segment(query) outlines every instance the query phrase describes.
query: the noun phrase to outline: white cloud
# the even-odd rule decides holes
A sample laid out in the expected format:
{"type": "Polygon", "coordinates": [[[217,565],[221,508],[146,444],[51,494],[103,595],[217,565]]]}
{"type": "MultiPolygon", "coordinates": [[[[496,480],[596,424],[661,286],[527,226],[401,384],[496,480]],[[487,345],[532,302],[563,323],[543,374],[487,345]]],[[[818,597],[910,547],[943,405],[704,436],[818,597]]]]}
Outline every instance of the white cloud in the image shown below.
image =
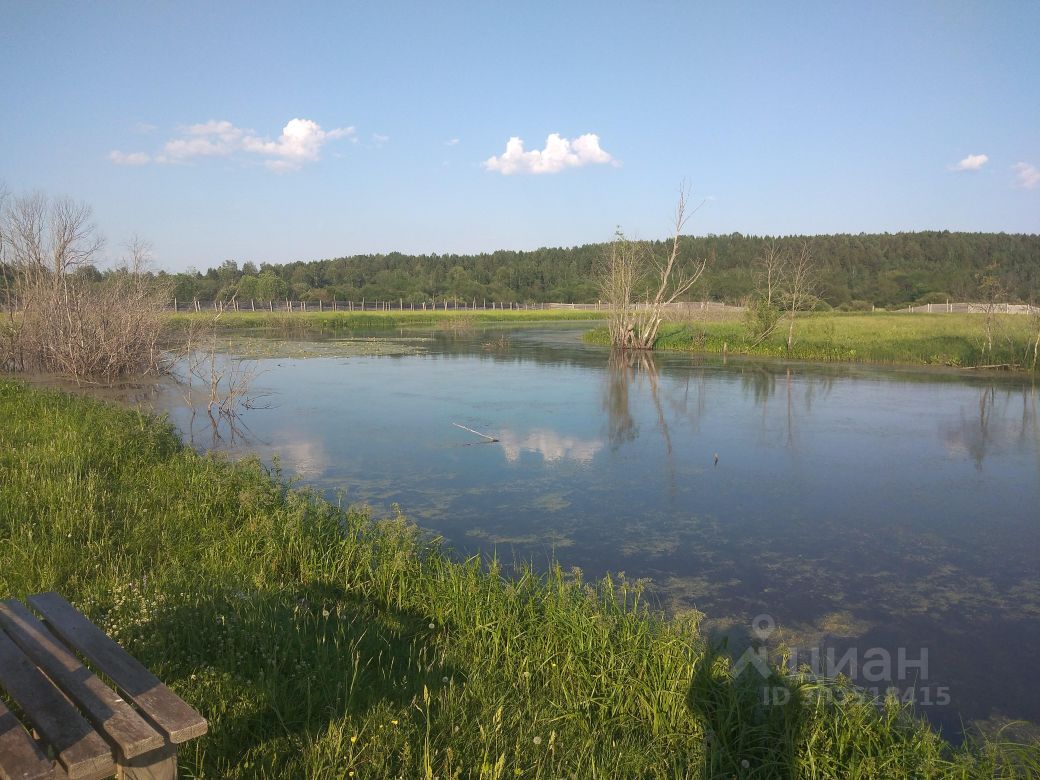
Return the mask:
{"type": "Polygon", "coordinates": [[[989,160],[988,155],[984,154],[971,154],[950,167],[952,171],[973,171],[980,170],[989,160]]]}
{"type": "Polygon", "coordinates": [[[151,159],[149,155],[143,152],[125,153],[118,150],[114,150],[109,153],[108,158],[111,162],[120,165],[137,166],[147,164],[151,159]]]}
{"type": "Polygon", "coordinates": [[[544,149],[525,151],[523,139],[515,136],[510,138],[502,155],[489,158],[482,164],[488,171],[496,171],[506,175],[517,173],[556,173],[566,168],[577,167],[593,164],[617,164],[613,157],[600,147],[599,136],[591,133],[582,135],[572,141],[562,137],[555,132],[547,137],[544,149]]]}
{"type": "Polygon", "coordinates": [[[227,121],[212,120],[208,122],[188,126],[182,129],[182,137],[168,141],[163,148],[163,154],[156,158],[161,162],[180,161],[199,156],[224,156],[232,154],[242,148],[246,132],[227,121]]]}
{"type": "Polygon", "coordinates": [[[272,142],[249,134],[242,139],[242,148],[246,151],[271,156],[276,158],[265,163],[270,169],[282,171],[297,169],[305,163],[318,160],[322,146],[328,141],[350,136],[356,134],[353,127],[339,128],[324,132],[315,121],[296,118],[285,124],[280,138],[272,142]]]}
{"type": "Polygon", "coordinates": [[[1024,162],[1020,162],[1012,166],[1016,172],[1016,185],[1021,188],[1028,189],[1033,189],[1040,185],[1040,170],[1034,165],[1024,162]]]}
{"type": "Polygon", "coordinates": [[[141,134],[148,134],[153,132],[158,129],[156,125],[145,122],[137,122],[133,127],[133,132],[141,134]]]}
{"type": "Polygon", "coordinates": [[[325,132],[317,122],[306,119],[294,118],[285,125],[279,137],[273,140],[259,136],[254,131],[240,128],[225,120],[213,120],[183,127],[177,137],[166,142],[160,153],[151,158],[147,154],[140,152],[125,155],[120,152],[111,153],[109,159],[120,164],[143,164],[152,160],[161,163],[185,162],[198,157],[220,157],[257,155],[266,158],[265,167],[278,172],[297,170],[305,164],[318,160],[323,146],[330,141],[345,138],[357,141],[354,127],[337,128],[325,132]]]}
{"type": "Polygon", "coordinates": [[[382,146],[390,141],[390,136],[384,135],[377,133],[373,133],[372,138],[376,146],[382,146]]]}
{"type": "Polygon", "coordinates": [[[452,138],[444,142],[446,146],[455,146],[459,144],[460,140],[459,138],[452,138]]]}

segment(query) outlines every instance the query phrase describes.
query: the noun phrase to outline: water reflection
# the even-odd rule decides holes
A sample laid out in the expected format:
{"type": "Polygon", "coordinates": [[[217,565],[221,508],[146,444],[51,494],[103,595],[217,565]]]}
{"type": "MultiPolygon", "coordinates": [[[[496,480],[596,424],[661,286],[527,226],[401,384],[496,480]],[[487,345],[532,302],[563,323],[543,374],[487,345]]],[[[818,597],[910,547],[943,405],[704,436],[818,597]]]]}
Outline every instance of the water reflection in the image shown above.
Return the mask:
{"type": "Polygon", "coordinates": [[[418,355],[262,359],[260,389],[276,393],[278,408],[247,413],[248,444],[223,432],[216,439],[173,402],[166,408],[195,446],[281,457],[286,470],[327,491],[387,513],[392,502],[464,554],[482,552],[544,564],[553,555],[594,575],[620,570],[654,579],[663,606],[708,614],[708,628],[739,635],[757,613],[774,615],[781,638],[799,646],[929,648],[932,677],[951,688],[952,705],[931,715],[942,723],[1001,713],[1040,720],[1040,683],[1020,681],[1040,640],[1040,430],[1036,388],[1013,379],[851,366],[827,367],[664,354],[616,353],[581,346],[580,328],[435,334],[418,355]],[[493,434],[500,442],[476,447],[452,422],[493,434]]]}
{"type": "Polygon", "coordinates": [[[977,471],[981,472],[988,452],[994,448],[1009,446],[1013,443],[1020,448],[1034,446],[1040,437],[1037,392],[1035,387],[1018,392],[1006,387],[997,388],[994,384],[979,389],[977,405],[972,406],[962,405],[959,411],[959,419],[955,422],[946,421],[940,428],[940,435],[950,455],[967,456],[972,460],[977,471]],[[1021,402],[1021,414],[1016,416],[1013,409],[1021,402]]]}
{"type": "MultiPolygon", "coordinates": [[[[620,446],[637,438],[638,428],[631,411],[630,398],[630,389],[636,369],[635,363],[638,357],[646,357],[639,353],[611,350],[609,355],[603,406],[607,414],[607,426],[608,440],[613,450],[617,450],[620,446]]],[[[651,361],[647,360],[647,365],[653,365],[651,361]]]]}
{"type": "Polygon", "coordinates": [[[550,429],[536,429],[522,436],[506,429],[500,435],[500,442],[507,461],[517,462],[523,452],[531,452],[539,454],[544,461],[549,462],[567,459],[588,464],[605,444],[599,439],[584,439],[563,435],[550,429]]]}

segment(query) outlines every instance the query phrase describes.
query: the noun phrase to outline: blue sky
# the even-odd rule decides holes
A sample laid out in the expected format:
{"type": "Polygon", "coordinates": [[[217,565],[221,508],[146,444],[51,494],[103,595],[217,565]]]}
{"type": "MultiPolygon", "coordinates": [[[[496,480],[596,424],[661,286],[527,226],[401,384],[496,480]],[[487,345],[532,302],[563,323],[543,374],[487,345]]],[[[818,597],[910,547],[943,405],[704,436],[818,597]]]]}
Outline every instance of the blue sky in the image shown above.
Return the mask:
{"type": "Polygon", "coordinates": [[[617,225],[642,238],[665,236],[680,180],[689,181],[695,199],[711,197],[689,225],[690,232],[775,234],[943,229],[1040,233],[1040,2],[588,3],[71,3],[0,0],[0,110],[0,180],[14,193],[38,190],[89,202],[113,252],[133,232],[152,241],[160,266],[206,268],[228,259],[279,262],[371,252],[462,252],[608,241],[617,225]]]}

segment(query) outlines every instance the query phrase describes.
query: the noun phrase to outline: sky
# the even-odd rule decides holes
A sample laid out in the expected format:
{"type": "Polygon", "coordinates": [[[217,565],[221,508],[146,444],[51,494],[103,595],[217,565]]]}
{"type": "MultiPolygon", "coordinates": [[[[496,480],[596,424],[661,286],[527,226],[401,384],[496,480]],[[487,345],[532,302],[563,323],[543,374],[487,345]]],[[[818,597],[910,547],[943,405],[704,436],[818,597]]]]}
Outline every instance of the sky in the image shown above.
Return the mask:
{"type": "Polygon", "coordinates": [[[170,270],[211,267],[224,261],[283,262],[378,252],[447,253],[578,245],[609,240],[619,225],[632,237],[668,236],[678,190],[685,181],[699,209],[686,229],[695,234],[800,234],[942,230],[1040,232],[1040,2],[1021,0],[914,2],[592,2],[462,3],[68,2],[0,0],[0,182],[14,195],[37,191],[88,203],[114,257],[132,234],[152,242],[157,265],[170,270]]]}

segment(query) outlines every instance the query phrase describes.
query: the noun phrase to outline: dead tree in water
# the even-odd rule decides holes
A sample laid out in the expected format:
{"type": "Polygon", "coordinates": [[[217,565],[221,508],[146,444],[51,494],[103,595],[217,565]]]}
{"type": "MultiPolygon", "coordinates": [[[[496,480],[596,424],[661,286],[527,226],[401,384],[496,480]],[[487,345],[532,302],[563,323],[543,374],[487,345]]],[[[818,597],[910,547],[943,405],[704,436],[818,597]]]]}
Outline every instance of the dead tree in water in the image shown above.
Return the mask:
{"type": "Polygon", "coordinates": [[[695,286],[703,274],[708,262],[707,257],[687,268],[681,260],[681,233],[687,221],[705,201],[692,211],[687,211],[688,192],[682,188],[675,213],[673,238],[669,254],[665,258],[658,257],[650,243],[629,240],[619,228],[609,249],[606,268],[601,280],[601,290],[609,308],[608,324],[611,346],[623,349],[648,350],[654,348],[667,307],[679,300],[695,286]],[[634,299],[641,290],[645,290],[644,302],[640,303],[634,299]]]}

